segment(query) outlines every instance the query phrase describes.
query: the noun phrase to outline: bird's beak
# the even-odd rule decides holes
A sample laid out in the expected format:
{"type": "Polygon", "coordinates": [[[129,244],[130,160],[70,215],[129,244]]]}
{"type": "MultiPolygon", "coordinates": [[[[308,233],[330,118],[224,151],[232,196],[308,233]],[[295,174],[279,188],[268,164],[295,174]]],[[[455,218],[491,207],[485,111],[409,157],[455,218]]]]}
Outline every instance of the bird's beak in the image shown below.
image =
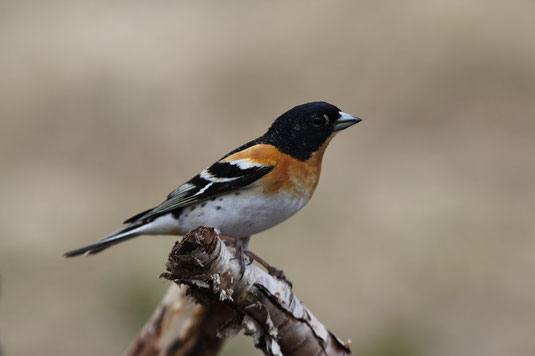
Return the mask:
{"type": "Polygon", "coordinates": [[[338,119],[334,122],[334,126],[333,130],[336,132],[347,128],[363,120],[357,117],[340,111],[339,113],[340,115],[338,119]]]}

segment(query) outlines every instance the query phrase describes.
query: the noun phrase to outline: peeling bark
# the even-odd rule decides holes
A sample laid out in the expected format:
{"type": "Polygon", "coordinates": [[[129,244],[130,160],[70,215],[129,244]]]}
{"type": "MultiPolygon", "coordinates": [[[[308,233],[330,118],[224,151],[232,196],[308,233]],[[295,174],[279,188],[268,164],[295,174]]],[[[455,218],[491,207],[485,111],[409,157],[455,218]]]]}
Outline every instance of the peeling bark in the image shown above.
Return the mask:
{"type": "Polygon", "coordinates": [[[125,352],[124,356],[150,356],[154,355],[193,356],[210,356],[217,355],[224,341],[222,338],[217,337],[217,331],[228,319],[233,317],[235,313],[229,306],[220,303],[207,306],[191,302],[186,294],[187,287],[172,284],[149,320],[138,335],[125,352]]]}
{"type": "Polygon", "coordinates": [[[267,355],[350,355],[349,345],[344,343],[327,330],[301,302],[293,293],[289,285],[273,277],[252,263],[246,267],[244,274],[240,277],[240,265],[234,254],[222,241],[213,229],[200,227],[185,235],[182,241],[176,243],[171,252],[166,266],[168,270],[162,276],[180,285],[180,289],[176,287],[170,290],[137,339],[133,343],[125,355],[212,355],[217,353],[221,344],[221,340],[236,335],[241,329],[253,338],[256,347],[260,349],[267,355]],[[167,351],[173,340],[180,340],[181,346],[189,343],[196,345],[195,353],[172,353],[167,351]],[[181,305],[174,312],[168,307],[174,303],[181,305]],[[198,303],[186,304],[186,295],[198,303]],[[199,353],[200,350],[209,350],[213,353],[199,353]],[[184,295],[184,286],[188,286],[184,295]]]}

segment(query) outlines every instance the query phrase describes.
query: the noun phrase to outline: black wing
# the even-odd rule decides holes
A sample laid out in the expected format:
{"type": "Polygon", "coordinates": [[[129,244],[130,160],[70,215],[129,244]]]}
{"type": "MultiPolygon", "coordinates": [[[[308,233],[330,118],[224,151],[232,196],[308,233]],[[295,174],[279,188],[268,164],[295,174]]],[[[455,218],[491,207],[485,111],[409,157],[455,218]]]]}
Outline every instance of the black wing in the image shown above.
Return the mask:
{"type": "Polygon", "coordinates": [[[139,221],[144,221],[180,208],[200,202],[246,186],[254,182],[271,171],[275,167],[272,165],[264,165],[241,159],[240,160],[225,162],[219,161],[203,171],[184,184],[180,186],[168,195],[167,200],[154,208],[138,214],[125,221],[125,223],[131,223],[139,221]]]}

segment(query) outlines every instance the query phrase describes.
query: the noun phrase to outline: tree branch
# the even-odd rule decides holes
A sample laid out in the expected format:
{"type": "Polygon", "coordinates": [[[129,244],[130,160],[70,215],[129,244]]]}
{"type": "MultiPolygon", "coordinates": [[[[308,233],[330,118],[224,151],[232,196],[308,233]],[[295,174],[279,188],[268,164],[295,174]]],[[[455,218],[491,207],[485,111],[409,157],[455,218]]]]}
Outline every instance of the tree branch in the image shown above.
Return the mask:
{"type": "Polygon", "coordinates": [[[214,356],[219,352],[224,340],[217,336],[217,331],[228,319],[233,317],[235,313],[229,306],[219,303],[214,303],[209,306],[202,305],[189,301],[186,294],[187,287],[178,285],[173,283],[154,312],[141,331],[125,352],[123,356],[141,356],[164,355],[182,356],[191,355],[214,356]]]}
{"type": "MultiPolygon", "coordinates": [[[[216,333],[219,338],[227,338],[235,335],[243,328],[246,334],[252,336],[256,347],[261,349],[266,355],[350,355],[349,347],[327,330],[301,302],[293,293],[288,284],[276,279],[252,263],[246,267],[244,274],[240,276],[240,266],[232,251],[227,248],[213,229],[200,227],[185,235],[182,241],[176,243],[171,252],[166,266],[168,270],[162,276],[182,286],[188,286],[186,294],[199,304],[187,307],[204,309],[205,320],[211,327],[197,324],[196,332],[211,333],[212,339],[216,333]],[[217,316],[218,323],[212,320],[217,316]],[[223,316],[221,309],[226,311],[223,316]]],[[[155,354],[159,353],[136,353],[136,345],[151,343],[151,339],[142,337],[147,334],[146,329],[151,329],[151,325],[164,325],[153,321],[161,319],[160,313],[165,313],[168,307],[164,307],[162,312],[157,310],[129,350],[128,356],[155,354]]],[[[160,339],[176,338],[185,340],[178,328],[171,328],[167,332],[164,327],[159,327],[160,339]],[[173,335],[165,337],[169,332],[173,335]]],[[[171,295],[169,291],[159,308],[175,300],[183,300],[184,296],[182,288],[181,296],[171,295]]],[[[197,338],[207,344],[214,344],[213,340],[197,338]]],[[[219,340],[217,349],[203,345],[207,349],[218,350],[221,344],[219,340]]],[[[173,316],[177,319],[185,319],[184,314],[173,316]]],[[[162,353],[166,355],[179,355],[179,353],[162,353]]]]}

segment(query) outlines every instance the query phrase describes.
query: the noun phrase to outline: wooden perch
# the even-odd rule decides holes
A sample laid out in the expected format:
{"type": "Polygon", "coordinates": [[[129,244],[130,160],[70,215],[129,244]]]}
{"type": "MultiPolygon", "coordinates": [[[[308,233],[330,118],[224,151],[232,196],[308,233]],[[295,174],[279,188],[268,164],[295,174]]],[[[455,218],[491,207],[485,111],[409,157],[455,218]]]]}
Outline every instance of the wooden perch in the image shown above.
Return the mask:
{"type": "Polygon", "coordinates": [[[186,293],[187,287],[172,284],[149,320],[124,354],[126,356],[170,355],[176,356],[195,355],[210,356],[217,355],[224,341],[222,338],[217,337],[217,331],[228,319],[233,317],[235,313],[229,306],[219,303],[213,303],[209,307],[189,301],[186,293]]]}
{"type": "Polygon", "coordinates": [[[236,335],[242,328],[247,335],[252,335],[256,347],[261,349],[266,355],[350,355],[349,347],[332,334],[312,314],[293,293],[289,285],[273,277],[252,263],[246,267],[244,274],[240,277],[240,265],[234,254],[222,241],[213,229],[201,227],[192,231],[173,247],[166,265],[167,271],[162,276],[180,285],[170,289],[153,315],[125,354],[129,356],[150,355],[216,355],[222,343],[221,339],[236,335]],[[186,295],[197,303],[186,303],[186,295]]]}

